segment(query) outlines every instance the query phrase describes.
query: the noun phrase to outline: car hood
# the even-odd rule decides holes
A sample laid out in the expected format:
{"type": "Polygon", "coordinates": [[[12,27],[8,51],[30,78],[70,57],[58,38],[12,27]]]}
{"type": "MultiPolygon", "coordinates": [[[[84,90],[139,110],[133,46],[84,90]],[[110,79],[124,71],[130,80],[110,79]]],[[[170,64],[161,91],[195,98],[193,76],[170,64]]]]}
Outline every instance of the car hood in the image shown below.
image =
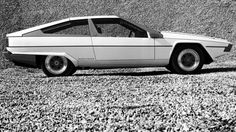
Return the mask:
{"type": "Polygon", "coordinates": [[[213,41],[223,43],[231,43],[228,41],[223,39],[211,37],[209,37],[201,35],[190,34],[186,33],[175,32],[165,31],[160,32],[162,33],[164,38],[180,39],[188,40],[205,41],[213,41]]]}

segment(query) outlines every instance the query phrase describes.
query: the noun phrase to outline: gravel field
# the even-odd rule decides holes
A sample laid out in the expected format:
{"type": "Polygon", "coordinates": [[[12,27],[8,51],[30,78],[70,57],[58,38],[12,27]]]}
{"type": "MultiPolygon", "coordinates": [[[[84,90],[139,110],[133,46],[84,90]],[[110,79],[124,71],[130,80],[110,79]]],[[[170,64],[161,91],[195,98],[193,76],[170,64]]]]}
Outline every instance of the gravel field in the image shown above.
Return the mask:
{"type": "Polygon", "coordinates": [[[204,67],[201,74],[191,75],[182,75],[172,74],[163,68],[116,69],[102,70],[91,70],[77,71],[74,76],[47,78],[40,70],[30,69],[25,69],[18,67],[5,69],[0,71],[0,131],[99,131],[129,131],[133,130],[138,131],[227,131],[236,131],[236,64],[235,55],[231,54],[223,57],[218,61],[204,67]]]}

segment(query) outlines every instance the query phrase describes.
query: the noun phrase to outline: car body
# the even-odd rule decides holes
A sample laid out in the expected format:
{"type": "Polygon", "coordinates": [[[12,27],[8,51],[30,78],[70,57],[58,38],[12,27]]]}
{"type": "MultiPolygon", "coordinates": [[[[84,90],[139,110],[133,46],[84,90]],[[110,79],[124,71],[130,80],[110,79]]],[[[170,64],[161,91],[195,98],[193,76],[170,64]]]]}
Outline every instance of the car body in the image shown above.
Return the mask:
{"type": "Polygon", "coordinates": [[[215,60],[219,56],[231,51],[233,44],[226,40],[216,38],[190,34],[164,31],[160,32],[151,29],[126,19],[116,16],[87,16],[85,17],[77,17],[69,18],[45,24],[31,28],[8,34],[8,44],[6,56],[10,60],[19,65],[39,67],[43,69],[44,73],[48,76],[56,76],[71,75],[78,69],[95,68],[124,68],[147,67],[155,67],[163,66],[173,72],[184,74],[190,74],[198,72],[202,67],[203,64],[209,64],[215,60]]]}

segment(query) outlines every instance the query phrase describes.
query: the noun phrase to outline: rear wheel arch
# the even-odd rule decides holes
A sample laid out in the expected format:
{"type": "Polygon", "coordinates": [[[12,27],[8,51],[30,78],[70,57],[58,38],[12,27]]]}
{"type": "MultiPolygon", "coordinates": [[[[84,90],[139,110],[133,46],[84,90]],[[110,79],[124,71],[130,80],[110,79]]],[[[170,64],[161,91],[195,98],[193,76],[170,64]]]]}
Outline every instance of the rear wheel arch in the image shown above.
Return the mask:
{"type": "Polygon", "coordinates": [[[55,76],[69,76],[75,73],[77,69],[76,68],[74,64],[73,64],[71,60],[64,56],[58,56],[54,55],[56,56],[44,55],[37,55],[36,58],[36,63],[37,67],[42,69],[45,74],[50,77],[55,76]],[[57,74],[50,73],[46,67],[46,59],[49,57],[62,57],[66,59],[68,64],[66,69],[63,73],[57,74]]]}
{"type": "Polygon", "coordinates": [[[47,56],[41,57],[40,61],[41,63],[41,68],[45,74],[49,77],[58,76],[69,76],[75,73],[76,72],[76,68],[74,64],[66,57],[64,56],[51,55],[47,56]]]}

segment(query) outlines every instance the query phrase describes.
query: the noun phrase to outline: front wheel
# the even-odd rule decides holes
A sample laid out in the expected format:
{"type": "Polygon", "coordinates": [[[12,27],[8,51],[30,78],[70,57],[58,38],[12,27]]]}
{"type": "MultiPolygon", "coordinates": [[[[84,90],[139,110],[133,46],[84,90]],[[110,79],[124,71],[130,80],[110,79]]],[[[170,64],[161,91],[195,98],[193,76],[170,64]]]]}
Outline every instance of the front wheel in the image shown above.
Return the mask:
{"type": "Polygon", "coordinates": [[[169,66],[164,67],[171,72],[175,73],[173,72],[175,72],[171,65],[167,65],[169,66]]]}
{"type": "Polygon", "coordinates": [[[41,67],[43,71],[48,77],[59,76],[67,76],[73,74],[74,69],[75,71],[75,67],[66,57],[60,56],[48,56],[44,58],[42,64],[41,62],[41,67]]]}
{"type": "Polygon", "coordinates": [[[188,46],[190,47],[180,48],[176,49],[173,54],[171,59],[170,64],[173,69],[176,73],[183,74],[190,74],[197,73],[202,67],[204,63],[204,58],[203,53],[200,48],[194,47],[192,47],[188,46]]]}

